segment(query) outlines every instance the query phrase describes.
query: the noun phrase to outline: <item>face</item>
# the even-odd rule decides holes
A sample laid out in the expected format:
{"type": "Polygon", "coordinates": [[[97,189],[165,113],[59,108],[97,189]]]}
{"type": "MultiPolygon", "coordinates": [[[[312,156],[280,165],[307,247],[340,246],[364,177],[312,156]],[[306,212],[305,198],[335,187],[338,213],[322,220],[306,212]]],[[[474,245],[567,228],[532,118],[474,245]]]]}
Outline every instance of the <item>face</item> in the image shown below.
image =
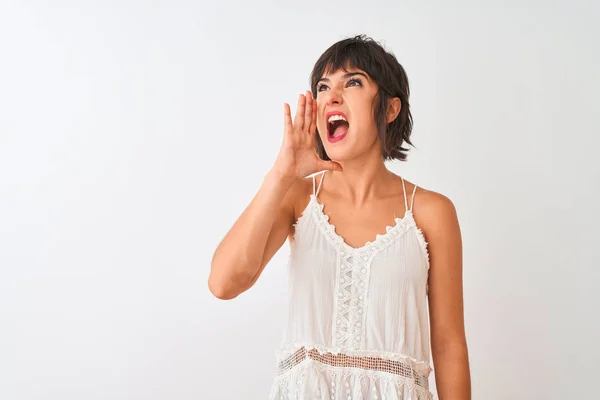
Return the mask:
{"type": "Polygon", "coordinates": [[[341,70],[323,76],[316,86],[317,116],[317,128],[326,152],[332,160],[340,161],[350,159],[373,148],[380,149],[377,134],[377,129],[373,113],[374,101],[378,91],[378,86],[365,72],[357,69],[351,69],[347,71],[341,70]]]}

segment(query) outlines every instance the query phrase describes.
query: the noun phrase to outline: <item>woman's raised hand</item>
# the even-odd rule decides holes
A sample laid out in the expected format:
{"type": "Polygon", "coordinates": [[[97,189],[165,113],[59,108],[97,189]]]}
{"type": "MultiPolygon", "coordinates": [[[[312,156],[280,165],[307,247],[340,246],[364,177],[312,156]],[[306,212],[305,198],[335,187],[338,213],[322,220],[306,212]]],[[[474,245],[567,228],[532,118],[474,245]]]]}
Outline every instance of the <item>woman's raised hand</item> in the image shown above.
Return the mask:
{"type": "Polygon", "coordinates": [[[284,136],[281,148],[276,160],[274,167],[277,170],[286,178],[301,178],[323,170],[333,170],[342,171],[342,167],[339,163],[332,161],[326,161],[321,159],[316,152],[315,143],[317,112],[316,100],[313,99],[310,91],[307,91],[305,95],[300,93],[295,118],[292,120],[289,104],[284,103],[284,136]]]}

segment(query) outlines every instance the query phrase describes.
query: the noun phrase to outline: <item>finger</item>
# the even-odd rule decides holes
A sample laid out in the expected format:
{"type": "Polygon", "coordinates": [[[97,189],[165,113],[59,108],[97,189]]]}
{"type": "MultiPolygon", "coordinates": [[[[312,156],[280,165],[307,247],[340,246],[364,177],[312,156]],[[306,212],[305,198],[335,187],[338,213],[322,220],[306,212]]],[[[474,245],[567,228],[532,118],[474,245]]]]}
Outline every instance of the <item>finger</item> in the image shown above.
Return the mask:
{"type": "Polygon", "coordinates": [[[342,172],[343,170],[342,166],[338,163],[333,161],[321,161],[319,167],[323,170],[329,170],[338,171],[342,172]]]}
{"type": "Polygon", "coordinates": [[[288,132],[292,130],[292,121],[290,107],[288,103],[284,103],[284,132],[288,132]]]}
{"type": "Polygon", "coordinates": [[[313,113],[313,105],[314,101],[312,97],[312,95],[310,91],[306,91],[306,102],[305,111],[304,124],[303,128],[307,131],[310,132],[310,126],[312,125],[313,113]]]}
{"type": "Polygon", "coordinates": [[[303,93],[299,95],[299,96],[297,109],[293,124],[295,129],[300,130],[302,130],[304,123],[304,116],[305,110],[306,98],[303,93]]]}
{"type": "Polygon", "coordinates": [[[309,133],[312,135],[314,135],[316,131],[317,113],[317,107],[316,100],[313,99],[312,109],[313,109],[311,124],[309,129],[309,133]]]}

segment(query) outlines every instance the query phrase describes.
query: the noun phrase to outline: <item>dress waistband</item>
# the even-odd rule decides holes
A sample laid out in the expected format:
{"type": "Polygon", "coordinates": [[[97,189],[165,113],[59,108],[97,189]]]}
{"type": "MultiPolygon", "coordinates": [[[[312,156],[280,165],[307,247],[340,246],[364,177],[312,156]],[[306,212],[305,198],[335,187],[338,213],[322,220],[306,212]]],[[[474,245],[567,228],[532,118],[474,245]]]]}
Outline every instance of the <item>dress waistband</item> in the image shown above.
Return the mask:
{"type": "Polygon", "coordinates": [[[428,375],[416,368],[415,362],[409,359],[399,360],[391,360],[378,357],[349,355],[342,353],[321,352],[314,348],[310,349],[303,346],[298,349],[293,353],[279,361],[277,369],[278,375],[282,375],[289,371],[306,360],[313,360],[325,365],[336,367],[344,367],[357,368],[365,370],[385,372],[411,379],[417,385],[428,390],[429,384],[428,379],[428,375]]]}

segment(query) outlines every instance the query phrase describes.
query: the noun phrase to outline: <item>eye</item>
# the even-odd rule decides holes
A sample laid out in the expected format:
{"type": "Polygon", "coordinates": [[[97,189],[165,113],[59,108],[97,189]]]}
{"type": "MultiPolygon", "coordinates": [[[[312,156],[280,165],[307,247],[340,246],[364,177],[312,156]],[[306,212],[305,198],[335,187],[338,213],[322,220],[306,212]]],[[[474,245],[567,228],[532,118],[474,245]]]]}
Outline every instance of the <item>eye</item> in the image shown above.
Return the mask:
{"type": "MultiPolygon", "coordinates": [[[[348,80],[347,86],[351,87],[358,86],[362,86],[362,80],[359,79],[361,78],[352,78],[348,80]]],[[[329,87],[323,83],[319,83],[317,86],[317,93],[320,92],[322,92],[324,88],[325,89],[329,87]]]]}
{"type": "Polygon", "coordinates": [[[358,78],[353,78],[348,81],[348,83],[349,87],[351,83],[356,83],[359,85],[357,86],[362,86],[362,81],[358,78]]]}
{"type": "MultiPolygon", "coordinates": [[[[347,86],[351,87],[358,86],[363,86],[362,81],[361,79],[357,78],[352,78],[348,80],[347,86]]],[[[317,92],[321,92],[324,89],[329,87],[325,84],[321,84],[323,83],[317,85],[316,90],[317,92]]]]}
{"type": "Polygon", "coordinates": [[[325,88],[328,86],[324,84],[320,84],[318,85],[317,86],[316,91],[318,92],[322,91],[321,89],[325,88]]]}

